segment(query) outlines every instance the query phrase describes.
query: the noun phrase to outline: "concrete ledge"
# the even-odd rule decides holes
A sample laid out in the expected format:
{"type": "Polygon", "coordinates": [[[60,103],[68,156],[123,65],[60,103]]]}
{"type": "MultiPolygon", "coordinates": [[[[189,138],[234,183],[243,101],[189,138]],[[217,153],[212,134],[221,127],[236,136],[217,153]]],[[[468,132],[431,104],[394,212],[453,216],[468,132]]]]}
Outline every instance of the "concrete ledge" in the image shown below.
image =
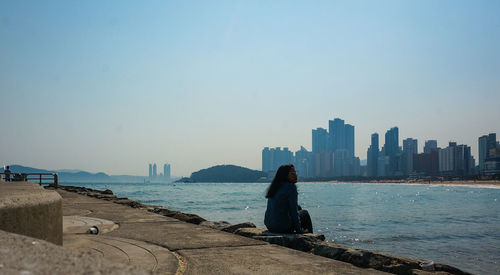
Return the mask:
{"type": "Polygon", "coordinates": [[[432,273],[427,271],[423,270],[421,265],[424,261],[420,260],[390,255],[366,250],[349,248],[337,243],[325,242],[325,237],[320,234],[276,234],[268,232],[265,228],[239,228],[233,233],[243,236],[290,248],[297,250],[340,261],[349,263],[362,268],[369,268],[395,274],[407,274],[411,275],[416,274],[420,275],[427,274],[437,274],[444,275],[448,274],[465,275],[471,275],[469,273],[448,265],[436,263],[432,264],[432,273]]]}
{"type": "MultiPolygon", "coordinates": [[[[102,258],[86,253],[74,251],[45,241],[7,232],[0,230],[0,274],[153,274],[136,266],[112,262],[102,258]]],[[[166,274],[174,274],[172,272],[166,274]]]]}
{"type": "Polygon", "coordinates": [[[62,230],[62,198],[57,192],[44,190],[40,185],[28,182],[0,182],[0,229],[5,231],[28,236],[54,243],[62,246],[63,237],[62,230]]]}

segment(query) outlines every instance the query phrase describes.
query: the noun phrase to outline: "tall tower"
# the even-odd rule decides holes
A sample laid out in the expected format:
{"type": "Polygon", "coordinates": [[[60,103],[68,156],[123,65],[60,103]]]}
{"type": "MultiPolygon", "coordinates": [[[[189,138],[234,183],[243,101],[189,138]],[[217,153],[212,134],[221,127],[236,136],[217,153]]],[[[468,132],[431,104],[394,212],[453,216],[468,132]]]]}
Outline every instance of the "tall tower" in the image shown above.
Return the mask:
{"type": "Polygon", "coordinates": [[[424,153],[430,153],[434,151],[438,151],[437,142],[436,140],[428,140],[426,141],[425,142],[424,149],[424,153]]]}
{"type": "Polygon", "coordinates": [[[399,134],[398,127],[394,127],[392,128],[386,132],[385,137],[385,155],[391,157],[395,156],[398,152],[399,148],[399,134]]]}
{"type": "Polygon", "coordinates": [[[355,153],[355,145],[354,130],[354,126],[349,124],[345,124],[345,147],[348,151],[350,157],[354,157],[355,153]]]}
{"type": "Polygon", "coordinates": [[[399,171],[401,171],[400,163],[399,146],[399,132],[398,127],[394,127],[386,132],[385,137],[385,142],[384,146],[385,154],[388,158],[389,164],[386,171],[387,171],[388,175],[395,175],[399,171]]]}
{"type": "Polygon", "coordinates": [[[157,176],[157,166],[155,162],[153,165],[153,178],[156,178],[157,176]]]}
{"type": "Polygon", "coordinates": [[[272,158],[272,154],[269,148],[270,147],[265,147],[262,151],[262,170],[263,172],[267,172],[272,170],[272,162],[273,162],[272,158]]]}
{"type": "Polygon", "coordinates": [[[479,166],[480,171],[484,171],[484,165],[485,159],[489,157],[489,154],[490,150],[496,148],[496,133],[490,133],[489,135],[485,135],[481,136],[478,140],[479,166]]]}
{"type": "Polygon", "coordinates": [[[163,175],[164,173],[164,178],[168,180],[171,178],[170,164],[166,163],[163,168],[164,172],[163,175]]]}
{"type": "Polygon", "coordinates": [[[413,156],[414,154],[418,154],[418,143],[417,139],[408,138],[404,140],[403,141],[404,166],[403,168],[407,175],[413,172],[413,156]]]}
{"type": "Polygon", "coordinates": [[[148,176],[150,180],[152,177],[152,164],[149,164],[149,173],[148,176]]]}
{"type": "Polygon", "coordinates": [[[367,172],[368,176],[374,177],[378,175],[377,170],[378,172],[378,165],[379,145],[379,137],[378,133],[373,133],[371,136],[371,144],[368,150],[367,159],[367,172]]]}
{"type": "Polygon", "coordinates": [[[345,149],[346,147],[346,142],[345,144],[346,139],[345,134],[346,134],[344,120],[337,118],[336,117],[333,121],[329,121],[330,130],[330,134],[333,138],[332,150],[333,152],[338,149],[345,149]]]}
{"type": "Polygon", "coordinates": [[[317,128],[316,130],[312,129],[312,149],[313,153],[316,153],[323,152],[327,151],[328,145],[328,132],[323,128],[317,128]]]}

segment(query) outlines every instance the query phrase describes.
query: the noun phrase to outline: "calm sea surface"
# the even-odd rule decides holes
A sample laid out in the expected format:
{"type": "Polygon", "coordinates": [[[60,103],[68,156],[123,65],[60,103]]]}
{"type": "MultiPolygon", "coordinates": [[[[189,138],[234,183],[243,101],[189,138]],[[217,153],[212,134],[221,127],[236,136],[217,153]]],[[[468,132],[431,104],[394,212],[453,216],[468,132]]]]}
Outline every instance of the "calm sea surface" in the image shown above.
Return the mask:
{"type": "MultiPolygon", "coordinates": [[[[428,260],[452,265],[476,274],[500,274],[500,187],[445,186],[441,185],[356,184],[308,183],[298,183],[299,195],[299,204],[311,214],[315,233],[324,234],[327,239],[351,247],[372,250],[402,256],[428,260]]],[[[234,224],[249,221],[254,223],[259,227],[264,227],[263,220],[266,204],[264,196],[268,184],[260,183],[204,183],[152,184],[110,183],[68,183],[67,185],[83,186],[99,190],[110,189],[118,196],[131,198],[146,204],[162,205],[168,208],[185,212],[198,214],[208,220],[215,221],[223,220],[234,224]]]]}

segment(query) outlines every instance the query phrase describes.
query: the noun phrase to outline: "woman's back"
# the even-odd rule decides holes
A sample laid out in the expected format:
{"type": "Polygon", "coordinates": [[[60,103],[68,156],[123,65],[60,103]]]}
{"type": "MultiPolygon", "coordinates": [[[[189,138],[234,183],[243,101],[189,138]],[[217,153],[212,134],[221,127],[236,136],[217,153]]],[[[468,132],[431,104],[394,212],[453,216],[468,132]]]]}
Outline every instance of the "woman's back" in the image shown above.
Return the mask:
{"type": "Polygon", "coordinates": [[[268,200],[264,223],[271,232],[284,233],[291,233],[295,228],[298,232],[302,231],[300,225],[300,221],[298,217],[297,200],[297,189],[296,185],[290,182],[281,182],[279,188],[273,197],[268,198],[268,200]]]}

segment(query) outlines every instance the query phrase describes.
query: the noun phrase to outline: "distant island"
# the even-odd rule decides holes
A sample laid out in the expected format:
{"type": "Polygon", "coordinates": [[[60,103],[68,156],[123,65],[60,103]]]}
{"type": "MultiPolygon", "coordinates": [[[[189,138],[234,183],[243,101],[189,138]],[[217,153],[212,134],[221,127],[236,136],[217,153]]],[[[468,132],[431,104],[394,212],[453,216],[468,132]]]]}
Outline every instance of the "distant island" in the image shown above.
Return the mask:
{"type": "Polygon", "coordinates": [[[233,165],[219,165],[208,168],[200,170],[191,174],[191,177],[187,178],[182,178],[176,182],[254,182],[265,181],[267,178],[267,173],[260,171],[256,170],[252,170],[244,167],[233,165]]]}

